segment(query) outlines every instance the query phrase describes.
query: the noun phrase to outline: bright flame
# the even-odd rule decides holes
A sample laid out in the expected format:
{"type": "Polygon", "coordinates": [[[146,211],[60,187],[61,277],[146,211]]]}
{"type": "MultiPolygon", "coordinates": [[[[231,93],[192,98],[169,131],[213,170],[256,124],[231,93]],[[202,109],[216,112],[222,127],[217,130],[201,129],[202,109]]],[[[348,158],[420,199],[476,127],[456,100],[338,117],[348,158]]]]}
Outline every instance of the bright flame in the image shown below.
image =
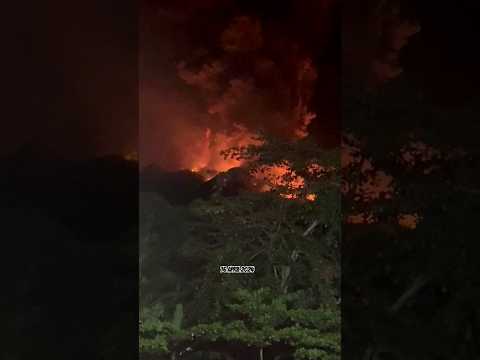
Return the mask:
{"type": "MultiPolygon", "coordinates": [[[[188,168],[193,172],[199,173],[207,180],[211,179],[219,173],[244,165],[245,160],[233,158],[226,158],[220,153],[233,147],[245,147],[251,145],[261,145],[260,140],[256,139],[255,135],[243,127],[237,125],[235,133],[227,134],[218,132],[214,132],[209,128],[205,129],[202,136],[199,144],[194,144],[194,152],[190,158],[191,162],[188,168]]],[[[289,199],[297,199],[299,194],[303,188],[305,183],[304,178],[298,175],[287,165],[278,165],[276,166],[265,166],[260,169],[262,170],[254,175],[254,182],[262,184],[259,188],[259,191],[266,192],[278,187],[283,187],[287,188],[287,192],[279,194],[284,198],[289,199]]],[[[305,199],[309,201],[313,201],[317,198],[315,194],[306,194],[305,199]]],[[[310,171],[319,170],[314,165],[310,171]]]]}
{"type": "MultiPolygon", "coordinates": [[[[287,165],[279,165],[277,166],[265,166],[261,169],[262,171],[255,174],[256,179],[265,184],[261,187],[260,191],[266,192],[278,187],[286,187],[288,192],[284,193],[280,193],[280,196],[286,199],[298,199],[299,195],[305,184],[304,178],[298,175],[287,165]]],[[[309,201],[316,201],[316,194],[310,193],[305,195],[305,199],[309,201]]]]}
{"type": "Polygon", "coordinates": [[[190,171],[201,173],[207,180],[213,177],[218,173],[227,171],[235,167],[239,167],[244,163],[244,159],[228,158],[224,157],[221,152],[234,147],[245,147],[251,145],[259,145],[260,143],[251,132],[240,126],[236,126],[236,131],[230,134],[212,132],[210,128],[205,129],[203,136],[198,147],[196,147],[196,153],[192,155],[190,167],[190,171]]]}
{"type": "Polygon", "coordinates": [[[298,190],[304,186],[304,179],[296,174],[289,166],[285,165],[280,165],[276,166],[266,166],[262,168],[263,172],[258,175],[269,183],[264,186],[264,191],[268,191],[277,186],[283,186],[293,190],[298,190]]]}

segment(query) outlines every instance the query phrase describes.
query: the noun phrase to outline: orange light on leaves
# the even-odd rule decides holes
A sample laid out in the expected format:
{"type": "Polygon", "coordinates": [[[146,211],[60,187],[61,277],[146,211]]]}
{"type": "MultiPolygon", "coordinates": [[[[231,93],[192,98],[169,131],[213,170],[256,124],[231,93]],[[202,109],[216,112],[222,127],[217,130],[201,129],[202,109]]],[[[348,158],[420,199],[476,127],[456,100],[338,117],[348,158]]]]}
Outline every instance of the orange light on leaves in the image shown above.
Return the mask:
{"type": "MultiPolygon", "coordinates": [[[[260,145],[261,143],[253,134],[243,127],[237,126],[235,131],[228,134],[217,132],[213,132],[210,128],[205,129],[199,143],[194,145],[195,153],[190,156],[191,161],[188,168],[193,172],[200,173],[207,181],[222,172],[225,172],[233,168],[243,166],[246,160],[234,158],[226,158],[220,153],[234,147],[246,147],[250,145],[260,145]]],[[[254,174],[252,184],[261,184],[256,188],[262,192],[270,191],[276,188],[281,188],[286,190],[279,195],[287,199],[297,199],[304,186],[304,178],[298,175],[287,165],[277,165],[275,166],[263,166],[260,171],[254,174]]],[[[308,201],[313,201],[317,198],[315,194],[308,194],[303,197],[308,201]]],[[[321,168],[313,166],[308,170],[313,173],[321,168]]]]}

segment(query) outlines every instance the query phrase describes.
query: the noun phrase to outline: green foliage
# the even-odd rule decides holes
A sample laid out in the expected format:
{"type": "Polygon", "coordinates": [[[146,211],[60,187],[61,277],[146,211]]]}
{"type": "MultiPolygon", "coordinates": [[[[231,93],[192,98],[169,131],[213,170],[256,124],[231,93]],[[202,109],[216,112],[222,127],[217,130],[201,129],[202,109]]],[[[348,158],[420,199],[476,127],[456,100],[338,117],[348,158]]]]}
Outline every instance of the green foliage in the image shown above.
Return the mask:
{"type": "Polygon", "coordinates": [[[182,207],[174,207],[161,197],[154,193],[140,193],[140,224],[139,265],[140,303],[144,305],[161,301],[165,303],[175,304],[180,293],[189,291],[188,284],[185,280],[187,276],[175,267],[175,248],[188,240],[189,235],[185,225],[189,214],[182,207]]]}
{"type": "Polygon", "coordinates": [[[170,354],[176,342],[180,341],[186,337],[186,333],[181,329],[181,322],[183,317],[181,304],[177,304],[176,310],[171,321],[167,321],[165,318],[165,311],[164,306],[159,303],[143,307],[140,312],[139,335],[139,348],[141,353],[152,353],[161,355],[170,354]]]}
{"type": "Polygon", "coordinates": [[[232,302],[226,304],[228,322],[219,321],[214,323],[198,325],[190,330],[198,335],[202,341],[231,341],[243,344],[248,347],[267,348],[277,343],[287,344],[294,350],[296,359],[339,359],[340,349],[340,322],[339,309],[324,307],[315,309],[301,308],[294,307],[296,298],[303,295],[294,293],[282,296],[275,296],[271,289],[262,288],[255,291],[250,291],[246,289],[239,289],[232,295],[232,302]]]}
{"type": "Polygon", "coordinates": [[[164,311],[163,307],[159,304],[156,304],[150,307],[146,307],[142,308],[140,313],[139,334],[140,337],[139,342],[140,352],[152,352],[154,351],[163,354],[168,353],[168,337],[172,335],[174,328],[169,323],[162,320],[164,311]]]}
{"type": "Polygon", "coordinates": [[[175,311],[173,316],[172,325],[176,330],[180,330],[182,326],[183,316],[183,305],[181,304],[177,304],[175,308],[175,311]]]}
{"type": "Polygon", "coordinates": [[[340,230],[339,155],[334,151],[324,152],[309,140],[292,143],[283,142],[273,139],[265,139],[264,145],[242,149],[234,149],[239,156],[248,158],[252,175],[266,166],[287,164],[292,170],[283,175],[287,183],[297,174],[306,180],[304,189],[293,189],[288,184],[278,185],[270,192],[243,192],[234,197],[214,196],[206,200],[197,199],[186,208],[176,208],[150,194],[144,194],[142,218],[142,240],[143,310],[140,340],[142,352],[172,356],[189,351],[249,358],[265,350],[265,356],[285,354],[301,359],[335,359],[339,357],[340,345],[340,318],[336,301],[339,291],[339,248],[340,230]],[[255,265],[255,274],[219,274],[219,265],[255,265]],[[298,199],[286,199],[279,195],[294,192],[298,199]],[[306,201],[303,196],[308,193],[316,195],[315,201],[306,201]],[[171,321],[164,318],[166,313],[173,314],[171,321]],[[314,170],[307,171],[312,165],[321,165],[314,170]],[[160,300],[165,307],[154,307],[160,300]],[[304,233],[313,224],[312,231],[304,233]]]}
{"type": "Polygon", "coordinates": [[[142,353],[150,353],[162,355],[168,355],[189,347],[194,348],[198,347],[205,348],[214,347],[215,343],[225,342],[238,344],[246,348],[267,349],[278,344],[284,344],[297,359],[339,359],[340,349],[340,316],[338,307],[324,306],[317,308],[301,308],[297,306],[299,301],[305,296],[301,293],[292,293],[277,297],[272,290],[265,288],[256,290],[239,289],[223,302],[223,312],[217,321],[193,326],[189,329],[182,330],[175,325],[175,319],[171,322],[165,320],[164,307],[158,304],[153,306],[144,308],[140,318],[140,349],[142,353]]]}

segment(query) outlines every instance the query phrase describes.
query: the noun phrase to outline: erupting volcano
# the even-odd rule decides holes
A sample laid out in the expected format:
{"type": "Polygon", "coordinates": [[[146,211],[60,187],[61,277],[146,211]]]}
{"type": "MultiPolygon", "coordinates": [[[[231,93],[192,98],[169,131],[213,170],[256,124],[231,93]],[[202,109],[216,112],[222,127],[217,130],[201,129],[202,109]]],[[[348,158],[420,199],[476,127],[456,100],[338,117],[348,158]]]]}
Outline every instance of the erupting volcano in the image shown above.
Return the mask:
{"type": "MultiPolygon", "coordinates": [[[[230,149],[261,145],[258,133],[295,142],[308,137],[313,125],[327,118],[331,110],[313,108],[313,96],[328,82],[325,67],[321,67],[319,46],[326,46],[331,24],[329,1],[314,10],[320,17],[310,18],[310,10],[299,7],[291,24],[238,9],[231,9],[230,15],[213,27],[203,27],[205,17],[220,13],[213,4],[191,11],[174,8],[149,9],[142,21],[141,70],[141,136],[140,165],[144,167],[154,164],[168,172],[187,170],[200,176],[207,181],[234,168],[248,168],[248,160],[224,155],[230,149]],[[309,25],[299,29],[297,23],[309,25]]],[[[282,197],[297,198],[305,184],[305,179],[292,171],[287,161],[281,165],[266,166],[261,173],[252,173],[251,180],[260,192],[282,188],[282,197]]],[[[315,200],[310,193],[306,199],[315,200]]]]}

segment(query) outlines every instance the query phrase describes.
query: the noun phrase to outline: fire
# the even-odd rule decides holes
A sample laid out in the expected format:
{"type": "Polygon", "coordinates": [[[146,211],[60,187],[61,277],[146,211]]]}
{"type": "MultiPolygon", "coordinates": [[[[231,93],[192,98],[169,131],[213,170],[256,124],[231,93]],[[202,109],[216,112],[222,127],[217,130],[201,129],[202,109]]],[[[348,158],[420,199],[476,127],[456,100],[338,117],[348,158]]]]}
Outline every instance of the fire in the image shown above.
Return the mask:
{"type": "MultiPolygon", "coordinates": [[[[260,140],[256,139],[255,135],[242,126],[236,126],[236,131],[229,134],[219,132],[215,132],[208,128],[204,130],[200,143],[194,146],[195,150],[188,168],[193,172],[199,173],[207,180],[211,179],[219,173],[224,172],[236,167],[239,167],[245,164],[245,160],[234,158],[226,158],[220,153],[233,147],[243,147],[251,145],[261,145],[260,140]]],[[[286,192],[279,195],[287,199],[297,199],[299,194],[304,186],[304,179],[296,174],[287,164],[274,166],[265,166],[258,172],[254,176],[256,182],[264,185],[259,186],[259,191],[266,192],[278,187],[286,188],[286,192]]],[[[317,198],[315,194],[306,194],[305,199],[309,201],[313,201],[317,198]]]]}
{"type": "Polygon", "coordinates": [[[289,166],[285,165],[280,165],[276,166],[266,166],[261,169],[263,171],[257,177],[267,180],[267,182],[263,188],[264,191],[268,191],[275,187],[279,186],[286,187],[292,190],[297,190],[301,189],[304,185],[304,179],[301,177],[295,174],[295,172],[291,170],[289,166]]]}
{"type": "Polygon", "coordinates": [[[236,126],[236,131],[230,134],[218,132],[213,132],[210,128],[206,128],[202,138],[195,154],[193,154],[192,161],[190,165],[190,170],[202,174],[207,180],[213,177],[219,173],[227,171],[235,167],[238,167],[244,164],[244,159],[227,158],[220,153],[233,147],[245,147],[249,145],[260,145],[259,141],[255,138],[254,134],[250,132],[245,128],[241,126],[236,126]]]}
{"type": "MultiPolygon", "coordinates": [[[[263,170],[255,175],[256,179],[264,183],[260,190],[264,192],[273,190],[274,188],[281,187],[287,191],[279,194],[280,196],[286,199],[298,199],[301,192],[305,185],[305,182],[304,178],[296,174],[289,166],[284,164],[285,165],[271,166],[266,166],[261,169],[263,170]]],[[[316,194],[308,193],[303,197],[308,201],[316,201],[316,194]]]]}

